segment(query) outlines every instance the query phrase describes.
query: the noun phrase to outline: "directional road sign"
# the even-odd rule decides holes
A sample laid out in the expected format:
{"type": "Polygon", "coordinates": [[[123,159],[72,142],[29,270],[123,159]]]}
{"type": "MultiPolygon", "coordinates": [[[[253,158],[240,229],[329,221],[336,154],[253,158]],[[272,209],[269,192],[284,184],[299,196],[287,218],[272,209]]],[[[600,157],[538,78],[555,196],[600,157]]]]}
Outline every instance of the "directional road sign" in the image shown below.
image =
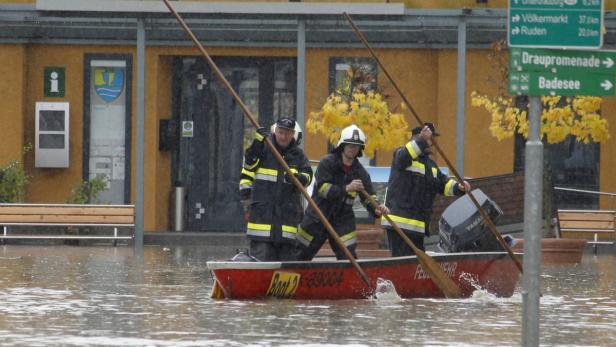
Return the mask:
{"type": "Polygon", "coordinates": [[[604,0],[509,0],[508,41],[510,47],[534,47],[557,48],[598,48],[602,47],[603,37],[602,31],[603,25],[603,8],[604,0]]]}
{"type": "Polygon", "coordinates": [[[510,72],[509,79],[509,92],[512,94],[523,94],[533,96],[553,95],[570,96],[614,96],[615,84],[614,75],[607,75],[576,73],[560,73],[556,74],[548,72],[510,72]]]}
{"type": "Polygon", "coordinates": [[[592,51],[570,50],[538,49],[530,48],[511,48],[509,54],[510,71],[548,71],[555,72],[574,71],[580,73],[616,74],[616,51],[592,51]]]}

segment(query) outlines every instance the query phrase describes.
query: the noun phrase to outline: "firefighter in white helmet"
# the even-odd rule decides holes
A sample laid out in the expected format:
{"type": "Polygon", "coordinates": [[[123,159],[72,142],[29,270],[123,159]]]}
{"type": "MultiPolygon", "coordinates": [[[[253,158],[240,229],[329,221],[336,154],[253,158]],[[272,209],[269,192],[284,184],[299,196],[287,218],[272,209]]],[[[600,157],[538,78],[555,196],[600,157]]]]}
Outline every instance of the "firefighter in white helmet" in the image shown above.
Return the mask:
{"type": "MultiPolygon", "coordinates": [[[[357,257],[355,251],[357,240],[357,233],[354,213],[352,208],[355,199],[359,196],[366,208],[375,218],[388,211],[384,205],[380,205],[376,210],[361,196],[360,191],[364,188],[370,196],[376,197],[369,174],[357,159],[362,156],[366,141],[366,137],[362,130],[356,125],[351,125],[342,130],[340,138],[335,148],[320,161],[315,174],[316,181],[312,196],[316,203],[354,257],[357,257]]],[[[313,209],[308,207],[297,234],[298,247],[297,260],[311,260],[330,235],[313,209]]],[[[344,252],[338,246],[335,241],[330,239],[330,244],[338,259],[346,259],[344,252]]]]}

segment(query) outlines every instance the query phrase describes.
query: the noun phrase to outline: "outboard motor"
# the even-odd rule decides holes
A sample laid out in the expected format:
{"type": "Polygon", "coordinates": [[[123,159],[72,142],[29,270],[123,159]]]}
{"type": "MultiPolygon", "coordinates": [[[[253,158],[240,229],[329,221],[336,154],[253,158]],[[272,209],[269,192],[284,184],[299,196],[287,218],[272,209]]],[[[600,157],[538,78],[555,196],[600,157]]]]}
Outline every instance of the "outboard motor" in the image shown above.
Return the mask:
{"type": "MultiPolygon", "coordinates": [[[[445,253],[457,252],[503,251],[498,241],[489,229],[479,211],[468,196],[464,195],[455,201],[445,209],[439,221],[439,234],[440,238],[438,248],[445,253]]],[[[503,212],[495,202],[491,200],[479,189],[473,189],[472,193],[479,204],[486,212],[494,223],[502,216],[503,212]]]]}

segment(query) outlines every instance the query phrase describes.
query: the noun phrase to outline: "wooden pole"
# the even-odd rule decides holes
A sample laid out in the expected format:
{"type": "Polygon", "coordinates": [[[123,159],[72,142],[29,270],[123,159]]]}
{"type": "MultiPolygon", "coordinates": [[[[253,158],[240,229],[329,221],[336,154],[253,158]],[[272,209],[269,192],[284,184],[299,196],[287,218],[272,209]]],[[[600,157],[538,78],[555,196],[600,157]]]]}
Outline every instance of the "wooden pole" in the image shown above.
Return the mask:
{"type": "MultiPolygon", "coordinates": [[[[292,173],[290,168],[267,136],[264,140],[267,146],[281,165],[291,178],[292,183],[296,186],[307,200],[309,204],[315,211],[331,236],[343,251],[367,286],[372,289],[370,282],[367,276],[333,228],[309,194],[300,182],[292,173]]],[[[162,0],[181,25],[193,42],[201,52],[208,64],[219,78],[243,111],[245,115],[255,128],[259,128],[260,126],[255,118],[225,77],[202,45],[168,0],[162,0]]]]}
{"type": "MultiPolygon", "coordinates": [[[[349,15],[345,11],[344,15],[351,26],[356,35],[370,53],[398,93],[409,110],[418,122],[422,126],[424,123],[414,109],[411,104],[377,56],[371,47],[363,34],[355,24],[349,15]]],[[[476,206],[493,235],[494,235],[500,244],[507,252],[521,273],[523,273],[522,265],[511,249],[496,228],[491,219],[475,198],[471,192],[466,192],[472,202],[476,206]]],[[[433,141],[433,145],[444,160],[458,181],[462,181],[463,179],[459,174],[440,147],[435,139],[433,141]]]]}
{"type": "MultiPolygon", "coordinates": [[[[447,298],[458,298],[462,295],[460,289],[456,284],[445,272],[434,259],[416,246],[412,241],[386,213],[381,216],[385,218],[398,234],[413,251],[417,257],[420,264],[433,281],[441,290],[447,298]]],[[[366,191],[362,189],[361,193],[370,203],[375,209],[379,207],[377,203],[366,191]]]]}

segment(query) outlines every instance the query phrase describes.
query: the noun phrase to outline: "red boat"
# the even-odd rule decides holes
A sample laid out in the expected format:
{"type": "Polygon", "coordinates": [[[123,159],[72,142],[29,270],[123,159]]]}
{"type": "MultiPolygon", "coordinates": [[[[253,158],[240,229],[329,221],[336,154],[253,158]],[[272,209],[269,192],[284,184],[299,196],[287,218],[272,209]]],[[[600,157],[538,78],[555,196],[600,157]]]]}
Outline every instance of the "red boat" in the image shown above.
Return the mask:
{"type": "MultiPolygon", "coordinates": [[[[358,263],[370,280],[372,289],[365,284],[349,261],[325,260],[318,259],[310,262],[256,262],[214,261],[206,262],[216,281],[214,288],[221,292],[215,297],[233,299],[256,299],[273,298],[306,299],[363,299],[372,297],[379,279],[391,281],[398,295],[404,298],[443,298],[443,294],[419,264],[415,256],[408,257],[360,259],[358,263]]],[[[477,289],[482,289],[501,297],[508,297],[512,295],[521,274],[506,252],[475,252],[473,253],[441,253],[431,255],[460,288],[463,297],[469,297],[477,289]]]]}

